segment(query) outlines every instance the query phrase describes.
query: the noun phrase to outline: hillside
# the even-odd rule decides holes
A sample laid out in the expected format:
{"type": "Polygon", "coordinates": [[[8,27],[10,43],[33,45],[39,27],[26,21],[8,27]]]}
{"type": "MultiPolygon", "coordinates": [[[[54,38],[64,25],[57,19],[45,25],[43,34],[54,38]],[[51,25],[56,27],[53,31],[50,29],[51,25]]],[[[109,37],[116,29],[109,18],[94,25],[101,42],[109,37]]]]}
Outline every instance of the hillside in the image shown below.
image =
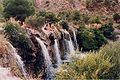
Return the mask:
{"type": "Polygon", "coordinates": [[[111,3],[106,2],[102,2],[95,0],[36,0],[37,4],[36,5],[39,10],[44,10],[54,12],[68,11],[73,10],[77,10],[81,12],[91,12],[105,14],[109,14],[114,12],[117,13],[115,12],[120,12],[120,7],[119,9],[120,5],[120,0],[116,1],[118,0],[111,0],[111,3]],[[98,2],[93,2],[96,1],[98,2]]]}

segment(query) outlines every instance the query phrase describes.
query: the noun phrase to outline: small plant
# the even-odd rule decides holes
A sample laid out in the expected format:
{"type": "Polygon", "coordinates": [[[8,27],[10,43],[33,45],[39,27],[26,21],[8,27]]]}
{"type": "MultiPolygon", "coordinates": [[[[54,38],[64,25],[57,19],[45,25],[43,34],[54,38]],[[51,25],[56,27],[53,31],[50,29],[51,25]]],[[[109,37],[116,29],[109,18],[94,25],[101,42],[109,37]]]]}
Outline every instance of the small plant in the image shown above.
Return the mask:
{"type": "Polygon", "coordinates": [[[69,28],[68,23],[66,21],[62,20],[58,23],[63,27],[61,28],[68,30],[69,28]]]}
{"type": "Polygon", "coordinates": [[[116,13],[113,15],[113,18],[117,23],[120,19],[120,14],[116,13]]]}
{"type": "Polygon", "coordinates": [[[106,38],[110,39],[114,37],[114,29],[112,23],[109,23],[107,24],[102,25],[101,29],[100,27],[100,30],[106,38]]]}

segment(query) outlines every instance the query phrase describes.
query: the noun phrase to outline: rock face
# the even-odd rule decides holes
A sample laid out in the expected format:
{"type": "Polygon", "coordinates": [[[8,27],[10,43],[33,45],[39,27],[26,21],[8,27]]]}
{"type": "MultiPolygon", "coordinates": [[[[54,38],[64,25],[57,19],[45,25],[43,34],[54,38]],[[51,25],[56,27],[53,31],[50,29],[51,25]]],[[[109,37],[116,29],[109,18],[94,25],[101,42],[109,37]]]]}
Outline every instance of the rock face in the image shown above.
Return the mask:
{"type": "Polygon", "coordinates": [[[36,6],[41,10],[45,10],[49,11],[56,12],[67,10],[81,10],[85,8],[85,6],[83,6],[82,2],[79,0],[36,0],[36,6]]]}
{"type": "Polygon", "coordinates": [[[9,51],[10,50],[8,46],[9,45],[7,41],[5,40],[3,35],[0,35],[0,66],[6,68],[10,68],[11,71],[13,75],[20,77],[22,77],[22,75],[19,69],[15,59],[9,51]]]}

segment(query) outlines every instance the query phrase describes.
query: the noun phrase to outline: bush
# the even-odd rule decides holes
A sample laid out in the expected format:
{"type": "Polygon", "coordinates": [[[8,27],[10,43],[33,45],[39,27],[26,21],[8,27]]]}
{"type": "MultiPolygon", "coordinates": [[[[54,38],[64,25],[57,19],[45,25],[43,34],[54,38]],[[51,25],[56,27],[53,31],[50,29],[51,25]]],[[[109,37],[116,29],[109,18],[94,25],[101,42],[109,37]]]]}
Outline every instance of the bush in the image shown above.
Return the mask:
{"type": "Polygon", "coordinates": [[[58,20],[55,14],[51,12],[49,12],[41,11],[37,13],[36,16],[38,17],[42,16],[41,17],[45,18],[45,20],[49,22],[54,23],[58,22],[58,20]]]}
{"type": "Polygon", "coordinates": [[[107,24],[102,25],[101,29],[100,27],[100,30],[106,38],[110,39],[114,37],[114,29],[112,23],[109,23],[107,24]]]}
{"type": "Polygon", "coordinates": [[[69,22],[71,14],[70,12],[59,12],[57,16],[59,20],[68,20],[69,22]]]}
{"type": "Polygon", "coordinates": [[[92,23],[95,23],[100,24],[101,22],[99,17],[97,17],[99,16],[95,17],[92,19],[92,23]]]}
{"type": "Polygon", "coordinates": [[[82,28],[82,29],[78,31],[77,38],[78,46],[79,44],[79,49],[83,48],[82,49],[83,51],[96,50],[98,49],[103,45],[107,43],[107,40],[106,39],[100,31],[96,29],[90,29],[82,28]]]}
{"type": "Polygon", "coordinates": [[[66,21],[62,20],[58,23],[63,27],[61,28],[68,30],[69,28],[68,23],[66,21]]]}
{"type": "Polygon", "coordinates": [[[86,58],[76,60],[72,62],[71,62],[67,65],[63,65],[61,70],[56,74],[56,79],[66,79],[75,80],[79,79],[83,80],[88,79],[103,79],[100,77],[105,75],[103,74],[108,74],[108,72],[113,65],[113,64],[110,63],[110,58],[105,58],[104,55],[99,54],[95,53],[97,54],[93,53],[89,53],[88,56],[84,57],[86,58]]]}
{"type": "Polygon", "coordinates": [[[71,17],[73,21],[79,21],[81,19],[81,15],[79,11],[74,11],[71,13],[71,17]]]}
{"type": "Polygon", "coordinates": [[[45,16],[45,19],[50,22],[55,23],[59,20],[57,19],[55,14],[51,12],[47,12],[45,16]]]}
{"type": "Polygon", "coordinates": [[[107,75],[102,77],[102,78],[115,79],[120,79],[120,41],[116,41],[118,42],[111,42],[107,45],[102,48],[101,47],[100,53],[106,56],[104,57],[106,58],[110,57],[110,62],[115,65],[111,67],[109,71],[109,74],[105,74],[107,75]]]}
{"type": "Polygon", "coordinates": [[[4,14],[4,17],[9,19],[11,17],[15,17],[16,19],[17,20],[24,21],[26,17],[27,17],[33,14],[34,13],[34,9],[32,4],[31,6],[30,3],[26,0],[4,0],[4,12],[3,10],[4,14]]]}
{"type": "Polygon", "coordinates": [[[62,67],[58,73],[57,72],[56,79],[70,79],[74,80],[79,79],[83,80],[86,79],[113,79],[117,80],[115,79],[120,79],[120,57],[119,59],[120,55],[120,41],[116,41],[118,42],[111,42],[107,45],[100,49],[100,51],[96,52],[89,52],[85,58],[77,60],[75,60],[72,62],[70,62],[67,66],[66,64],[62,66],[62,67]]]}
{"type": "Polygon", "coordinates": [[[120,15],[117,13],[116,12],[113,16],[113,18],[117,23],[119,19],[120,21],[120,15]]]}
{"type": "Polygon", "coordinates": [[[44,25],[45,21],[45,18],[41,16],[32,16],[34,17],[30,17],[25,20],[25,22],[32,26],[33,27],[38,28],[44,25]]]}
{"type": "Polygon", "coordinates": [[[22,49],[26,50],[29,49],[29,44],[28,44],[26,35],[25,31],[21,28],[20,27],[18,24],[8,23],[5,25],[5,32],[9,39],[13,44],[15,47],[19,47],[18,46],[22,49]]]}

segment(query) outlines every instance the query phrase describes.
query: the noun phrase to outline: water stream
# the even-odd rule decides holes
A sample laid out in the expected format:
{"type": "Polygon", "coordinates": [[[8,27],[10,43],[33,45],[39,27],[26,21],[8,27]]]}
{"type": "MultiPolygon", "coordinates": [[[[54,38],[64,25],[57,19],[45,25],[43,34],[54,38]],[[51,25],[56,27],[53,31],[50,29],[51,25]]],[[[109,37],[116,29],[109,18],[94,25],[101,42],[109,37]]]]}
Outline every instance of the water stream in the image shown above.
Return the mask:
{"type": "Polygon", "coordinates": [[[42,40],[36,37],[36,39],[40,45],[42,49],[42,52],[44,56],[46,68],[46,73],[45,71],[46,77],[46,79],[44,80],[49,80],[53,79],[55,75],[54,74],[54,70],[51,60],[48,50],[46,46],[42,40]]]}
{"type": "Polygon", "coordinates": [[[10,51],[14,58],[15,58],[18,65],[21,71],[25,78],[26,79],[27,79],[27,75],[26,70],[24,67],[25,66],[21,58],[17,53],[15,48],[9,43],[10,47],[11,47],[11,51],[10,51]]]}
{"type": "Polygon", "coordinates": [[[57,65],[60,66],[61,64],[61,58],[59,48],[57,39],[53,40],[55,41],[54,48],[55,53],[57,62],[57,65]]]}

